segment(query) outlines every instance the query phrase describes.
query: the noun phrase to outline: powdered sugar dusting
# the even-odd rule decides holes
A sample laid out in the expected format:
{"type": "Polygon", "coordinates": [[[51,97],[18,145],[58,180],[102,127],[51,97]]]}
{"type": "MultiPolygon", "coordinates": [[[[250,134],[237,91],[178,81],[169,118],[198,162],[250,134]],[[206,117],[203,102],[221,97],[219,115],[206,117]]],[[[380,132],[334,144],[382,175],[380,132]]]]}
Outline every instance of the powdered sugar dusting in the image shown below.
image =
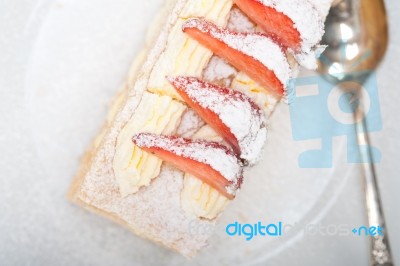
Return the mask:
{"type": "Polygon", "coordinates": [[[159,148],[163,150],[171,152],[179,156],[197,161],[208,165],[212,168],[220,173],[224,178],[230,182],[227,192],[234,195],[233,191],[236,191],[240,184],[242,175],[242,166],[238,159],[234,154],[233,151],[222,145],[216,142],[209,142],[202,140],[191,140],[179,137],[158,135],[145,133],[138,134],[133,137],[133,142],[138,146],[142,148],[159,148]]]}
{"type": "Polygon", "coordinates": [[[225,43],[230,47],[243,53],[255,59],[272,71],[273,71],[284,87],[291,76],[291,70],[289,64],[285,55],[281,48],[265,35],[258,33],[239,33],[220,28],[211,23],[199,18],[194,18],[186,21],[183,27],[184,30],[188,28],[195,28],[205,33],[209,34],[213,37],[225,43]]]}
{"type": "Polygon", "coordinates": [[[256,26],[239,8],[235,7],[233,7],[231,11],[230,16],[227,27],[230,30],[238,32],[246,32],[248,33],[255,32],[256,26]]]}
{"type": "Polygon", "coordinates": [[[177,129],[176,133],[178,136],[187,137],[191,137],[197,131],[205,124],[203,120],[197,114],[193,109],[187,108],[187,109],[181,118],[181,121],[177,129]]]}
{"type": "Polygon", "coordinates": [[[231,80],[238,74],[237,70],[230,65],[221,58],[217,56],[213,56],[210,61],[208,65],[205,69],[203,73],[203,79],[224,86],[229,86],[231,82],[231,80]]]}
{"type": "Polygon", "coordinates": [[[307,1],[311,2],[318,11],[322,19],[325,20],[326,17],[333,2],[333,0],[309,0],[307,1]]]}
{"type": "Polygon", "coordinates": [[[259,158],[265,142],[267,135],[266,121],[264,113],[250,98],[241,92],[226,88],[219,87],[213,84],[202,81],[200,79],[187,77],[168,78],[175,85],[178,90],[182,90],[195,102],[204,108],[208,109],[215,113],[230,130],[237,140],[240,148],[240,157],[251,164],[255,164],[259,158]]]}

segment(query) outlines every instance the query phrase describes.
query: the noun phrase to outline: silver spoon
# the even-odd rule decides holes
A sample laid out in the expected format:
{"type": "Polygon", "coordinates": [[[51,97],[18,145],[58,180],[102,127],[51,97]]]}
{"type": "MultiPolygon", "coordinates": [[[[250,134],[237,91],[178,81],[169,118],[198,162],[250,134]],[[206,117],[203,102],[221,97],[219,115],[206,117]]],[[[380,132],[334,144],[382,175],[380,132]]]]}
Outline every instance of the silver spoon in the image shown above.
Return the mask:
{"type": "MultiPolygon", "coordinates": [[[[387,17],[383,0],[337,0],[330,11],[325,24],[326,30],[322,43],[329,45],[319,60],[318,72],[324,75],[330,81],[353,95],[353,99],[359,99],[359,108],[353,112],[355,121],[362,121],[355,124],[358,144],[366,144],[370,148],[370,140],[366,129],[368,128],[364,116],[360,86],[341,86],[341,84],[350,84],[345,81],[353,81],[362,85],[377,66],[385,54],[388,40],[388,34],[387,17]]],[[[362,161],[367,211],[369,226],[382,226],[384,234],[371,237],[371,246],[370,250],[371,260],[371,265],[393,265],[382,207],[372,155],[371,149],[360,150],[360,156],[362,161]]]]}

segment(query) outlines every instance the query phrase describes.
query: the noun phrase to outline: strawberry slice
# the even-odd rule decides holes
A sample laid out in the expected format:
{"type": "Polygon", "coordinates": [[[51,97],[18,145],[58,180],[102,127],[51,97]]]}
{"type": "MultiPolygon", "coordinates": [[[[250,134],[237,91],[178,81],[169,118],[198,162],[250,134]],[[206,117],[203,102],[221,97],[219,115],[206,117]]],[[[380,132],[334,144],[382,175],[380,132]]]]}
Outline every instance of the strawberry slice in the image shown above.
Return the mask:
{"type": "Polygon", "coordinates": [[[284,93],[285,86],[290,77],[290,67],[286,57],[281,48],[265,35],[260,33],[240,33],[218,27],[212,23],[199,18],[187,19],[183,26],[183,31],[216,54],[224,59],[238,69],[244,72],[254,80],[264,87],[268,91],[280,98],[284,93]]]}
{"type": "Polygon", "coordinates": [[[263,111],[247,96],[241,92],[228,88],[222,87],[206,82],[194,77],[180,77],[167,77],[167,78],[187,104],[195,110],[203,120],[207,123],[232,146],[233,150],[244,160],[251,164],[255,164],[259,158],[267,136],[266,121],[263,111]]]}
{"type": "Polygon", "coordinates": [[[294,50],[299,50],[301,45],[301,36],[299,32],[296,28],[293,21],[285,14],[277,10],[271,6],[264,5],[261,0],[234,0],[235,4],[252,20],[257,24],[269,35],[280,43],[286,48],[291,48],[294,50]]]}
{"type": "Polygon", "coordinates": [[[262,28],[267,35],[276,40],[289,52],[292,53],[299,63],[303,66],[310,69],[316,69],[317,65],[316,58],[323,51],[324,47],[318,46],[324,33],[324,27],[325,15],[319,12],[312,0],[292,0],[288,1],[282,0],[234,0],[237,6],[252,20],[262,28]]]}
{"type": "Polygon", "coordinates": [[[173,136],[167,136],[144,133],[140,133],[133,136],[132,140],[135,145],[147,152],[151,153],[181,170],[197,177],[217,190],[229,199],[233,199],[236,191],[240,187],[242,180],[242,166],[239,160],[231,150],[224,146],[216,142],[209,142],[202,140],[194,140],[173,136]]]}

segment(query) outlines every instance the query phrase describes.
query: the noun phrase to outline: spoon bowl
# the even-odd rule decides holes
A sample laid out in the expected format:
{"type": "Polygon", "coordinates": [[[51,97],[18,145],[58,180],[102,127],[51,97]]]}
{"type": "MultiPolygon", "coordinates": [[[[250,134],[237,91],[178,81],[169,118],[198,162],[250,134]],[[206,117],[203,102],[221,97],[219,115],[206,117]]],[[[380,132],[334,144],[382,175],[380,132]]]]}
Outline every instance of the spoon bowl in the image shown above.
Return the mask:
{"type": "Polygon", "coordinates": [[[382,59],[386,51],[388,40],[388,34],[387,17],[385,7],[383,0],[341,0],[331,10],[326,21],[326,32],[322,39],[322,43],[328,46],[324,53],[320,56],[318,72],[337,81],[348,80],[357,80],[363,82],[368,75],[369,72],[374,70],[382,59]]]}

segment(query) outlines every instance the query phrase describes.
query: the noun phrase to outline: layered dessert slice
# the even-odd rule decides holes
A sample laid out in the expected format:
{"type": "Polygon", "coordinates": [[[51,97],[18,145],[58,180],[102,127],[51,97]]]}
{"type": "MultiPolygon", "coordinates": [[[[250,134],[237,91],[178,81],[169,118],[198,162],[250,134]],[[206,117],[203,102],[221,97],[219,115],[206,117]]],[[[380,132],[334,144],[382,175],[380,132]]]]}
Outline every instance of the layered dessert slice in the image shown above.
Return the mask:
{"type": "MultiPolygon", "coordinates": [[[[285,96],[289,79],[295,76],[298,65],[296,58],[305,66],[303,58],[309,58],[318,46],[319,32],[312,39],[307,39],[297,23],[297,15],[280,1],[240,1],[222,0],[170,1],[164,12],[167,22],[159,20],[151,35],[159,37],[147,43],[150,48],[141,53],[140,59],[134,64],[138,70],[131,72],[124,90],[114,103],[104,127],[85,157],[80,170],[71,187],[69,198],[76,203],[90,210],[105,216],[129,228],[136,234],[175,250],[188,257],[193,256],[206,244],[209,235],[188,233],[188,225],[195,220],[200,226],[213,226],[227,205],[246,183],[246,169],[258,161],[267,136],[267,122],[276,104],[285,96]],[[271,23],[262,19],[262,14],[275,23],[283,23],[282,32],[274,32],[271,28],[271,23]]],[[[302,15],[311,28],[322,29],[327,1],[293,0],[292,10],[300,7],[308,12],[302,15]]]]}

